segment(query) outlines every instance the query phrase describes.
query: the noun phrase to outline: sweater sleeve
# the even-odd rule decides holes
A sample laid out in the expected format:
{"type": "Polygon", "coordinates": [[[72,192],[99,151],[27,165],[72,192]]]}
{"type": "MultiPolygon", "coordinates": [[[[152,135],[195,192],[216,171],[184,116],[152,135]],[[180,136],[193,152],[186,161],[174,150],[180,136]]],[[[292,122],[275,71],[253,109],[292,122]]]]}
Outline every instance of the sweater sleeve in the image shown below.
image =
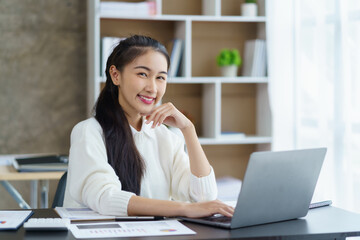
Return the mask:
{"type": "Polygon", "coordinates": [[[126,216],[129,199],[135,194],[121,190],[121,183],[112,167],[108,164],[107,159],[106,148],[102,136],[101,131],[95,127],[85,122],[81,123],[74,127],[71,136],[71,145],[69,157],[68,180],[69,193],[71,198],[77,202],[90,208],[102,214],[109,215],[113,215],[126,216]]]}
{"type": "Polygon", "coordinates": [[[174,160],[172,168],[172,198],[175,200],[195,202],[215,200],[217,197],[217,188],[215,176],[212,166],[209,175],[201,177],[197,177],[191,173],[190,167],[189,158],[187,154],[184,149],[184,141],[183,141],[177,137],[177,141],[175,141],[175,151],[174,160]]]}

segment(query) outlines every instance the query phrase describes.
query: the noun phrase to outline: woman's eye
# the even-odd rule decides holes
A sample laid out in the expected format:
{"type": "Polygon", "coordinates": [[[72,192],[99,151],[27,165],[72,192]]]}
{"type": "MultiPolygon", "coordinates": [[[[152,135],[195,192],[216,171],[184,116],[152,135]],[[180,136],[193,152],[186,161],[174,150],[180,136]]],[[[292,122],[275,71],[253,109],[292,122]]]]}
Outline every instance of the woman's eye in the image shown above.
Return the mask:
{"type": "Polygon", "coordinates": [[[140,76],[146,77],[148,75],[145,73],[138,73],[139,77],[140,76]]]}
{"type": "Polygon", "coordinates": [[[158,79],[162,80],[166,80],[166,78],[162,76],[159,76],[158,79]]]}

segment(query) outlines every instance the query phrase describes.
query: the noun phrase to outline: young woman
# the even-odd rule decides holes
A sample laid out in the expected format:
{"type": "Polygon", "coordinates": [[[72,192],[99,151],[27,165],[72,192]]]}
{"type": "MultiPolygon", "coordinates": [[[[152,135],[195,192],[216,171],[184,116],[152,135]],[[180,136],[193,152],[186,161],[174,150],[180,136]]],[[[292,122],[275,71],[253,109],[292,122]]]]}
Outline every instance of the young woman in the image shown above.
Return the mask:
{"type": "Polygon", "coordinates": [[[99,97],[95,109],[95,117],[86,120],[77,124],[72,131],[67,182],[64,203],[64,207],[75,207],[86,206],[102,214],[113,215],[147,215],[201,217],[218,213],[228,216],[232,216],[234,209],[216,200],[217,190],[214,173],[199,143],[194,126],[172,103],[165,103],[158,106],[166,90],[167,74],[170,64],[169,56],[163,45],[149,37],[135,35],[122,41],[117,45],[108,59],[106,69],[106,84],[99,97]],[[179,128],[183,135],[186,143],[188,154],[185,153],[183,140],[171,132],[163,124],[179,128]]]}

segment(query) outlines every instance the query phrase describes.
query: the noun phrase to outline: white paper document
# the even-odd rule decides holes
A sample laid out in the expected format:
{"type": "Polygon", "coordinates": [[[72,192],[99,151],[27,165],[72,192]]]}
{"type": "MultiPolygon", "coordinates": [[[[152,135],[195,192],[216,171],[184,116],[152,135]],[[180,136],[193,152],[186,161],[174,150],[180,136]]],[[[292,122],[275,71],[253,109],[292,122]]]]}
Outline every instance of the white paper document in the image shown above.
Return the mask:
{"type": "Polygon", "coordinates": [[[56,207],[55,210],[59,215],[62,218],[67,218],[73,221],[80,220],[114,220],[116,216],[106,215],[102,215],[94,211],[89,208],[72,208],[56,207]]]}
{"type": "Polygon", "coordinates": [[[14,229],[14,230],[21,226],[21,224],[31,216],[32,212],[31,210],[24,211],[20,210],[18,211],[0,211],[0,230],[10,230],[14,229]]]}
{"type": "Polygon", "coordinates": [[[162,221],[142,221],[120,222],[87,223],[77,224],[71,224],[69,229],[76,238],[96,238],[119,237],[126,237],[149,236],[155,236],[178,235],[192,235],[197,233],[182,224],[176,220],[166,220],[162,221]]]}

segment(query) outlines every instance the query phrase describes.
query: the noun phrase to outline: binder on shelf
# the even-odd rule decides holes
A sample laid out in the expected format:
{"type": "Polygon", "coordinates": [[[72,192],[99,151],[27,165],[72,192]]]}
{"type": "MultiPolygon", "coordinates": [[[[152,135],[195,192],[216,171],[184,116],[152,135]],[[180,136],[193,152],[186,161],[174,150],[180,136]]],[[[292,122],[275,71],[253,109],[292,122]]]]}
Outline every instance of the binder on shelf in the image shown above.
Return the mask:
{"type": "Polygon", "coordinates": [[[66,171],[68,166],[68,156],[66,155],[45,155],[47,156],[41,155],[43,156],[35,156],[24,158],[15,158],[12,163],[15,169],[20,172],[34,172],[55,171],[66,171]]]}
{"type": "Polygon", "coordinates": [[[266,44],[265,40],[257,39],[253,40],[249,40],[245,42],[244,57],[243,75],[245,76],[260,77],[266,76],[266,67],[267,63],[266,58],[266,44]]]}
{"type": "Polygon", "coordinates": [[[183,46],[184,44],[182,39],[174,39],[171,43],[171,47],[169,48],[170,54],[170,59],[171,63],[169,71],[169,77],[175,77],[180,75],[179,72],[180,67],[183,55],[183,46]]]}
{"type": "Polygon", "coordinates": [[[125,39],[124,38],[114,37],[103,37],[101,40],[101,47],[100,45],[101,53],[101,62],[100,67],[101,65],[100,72],[100,76],[105,76],[105,73],[107,60],[109,56],[113,50],[118,44],[121,40],[125,39]]]}

